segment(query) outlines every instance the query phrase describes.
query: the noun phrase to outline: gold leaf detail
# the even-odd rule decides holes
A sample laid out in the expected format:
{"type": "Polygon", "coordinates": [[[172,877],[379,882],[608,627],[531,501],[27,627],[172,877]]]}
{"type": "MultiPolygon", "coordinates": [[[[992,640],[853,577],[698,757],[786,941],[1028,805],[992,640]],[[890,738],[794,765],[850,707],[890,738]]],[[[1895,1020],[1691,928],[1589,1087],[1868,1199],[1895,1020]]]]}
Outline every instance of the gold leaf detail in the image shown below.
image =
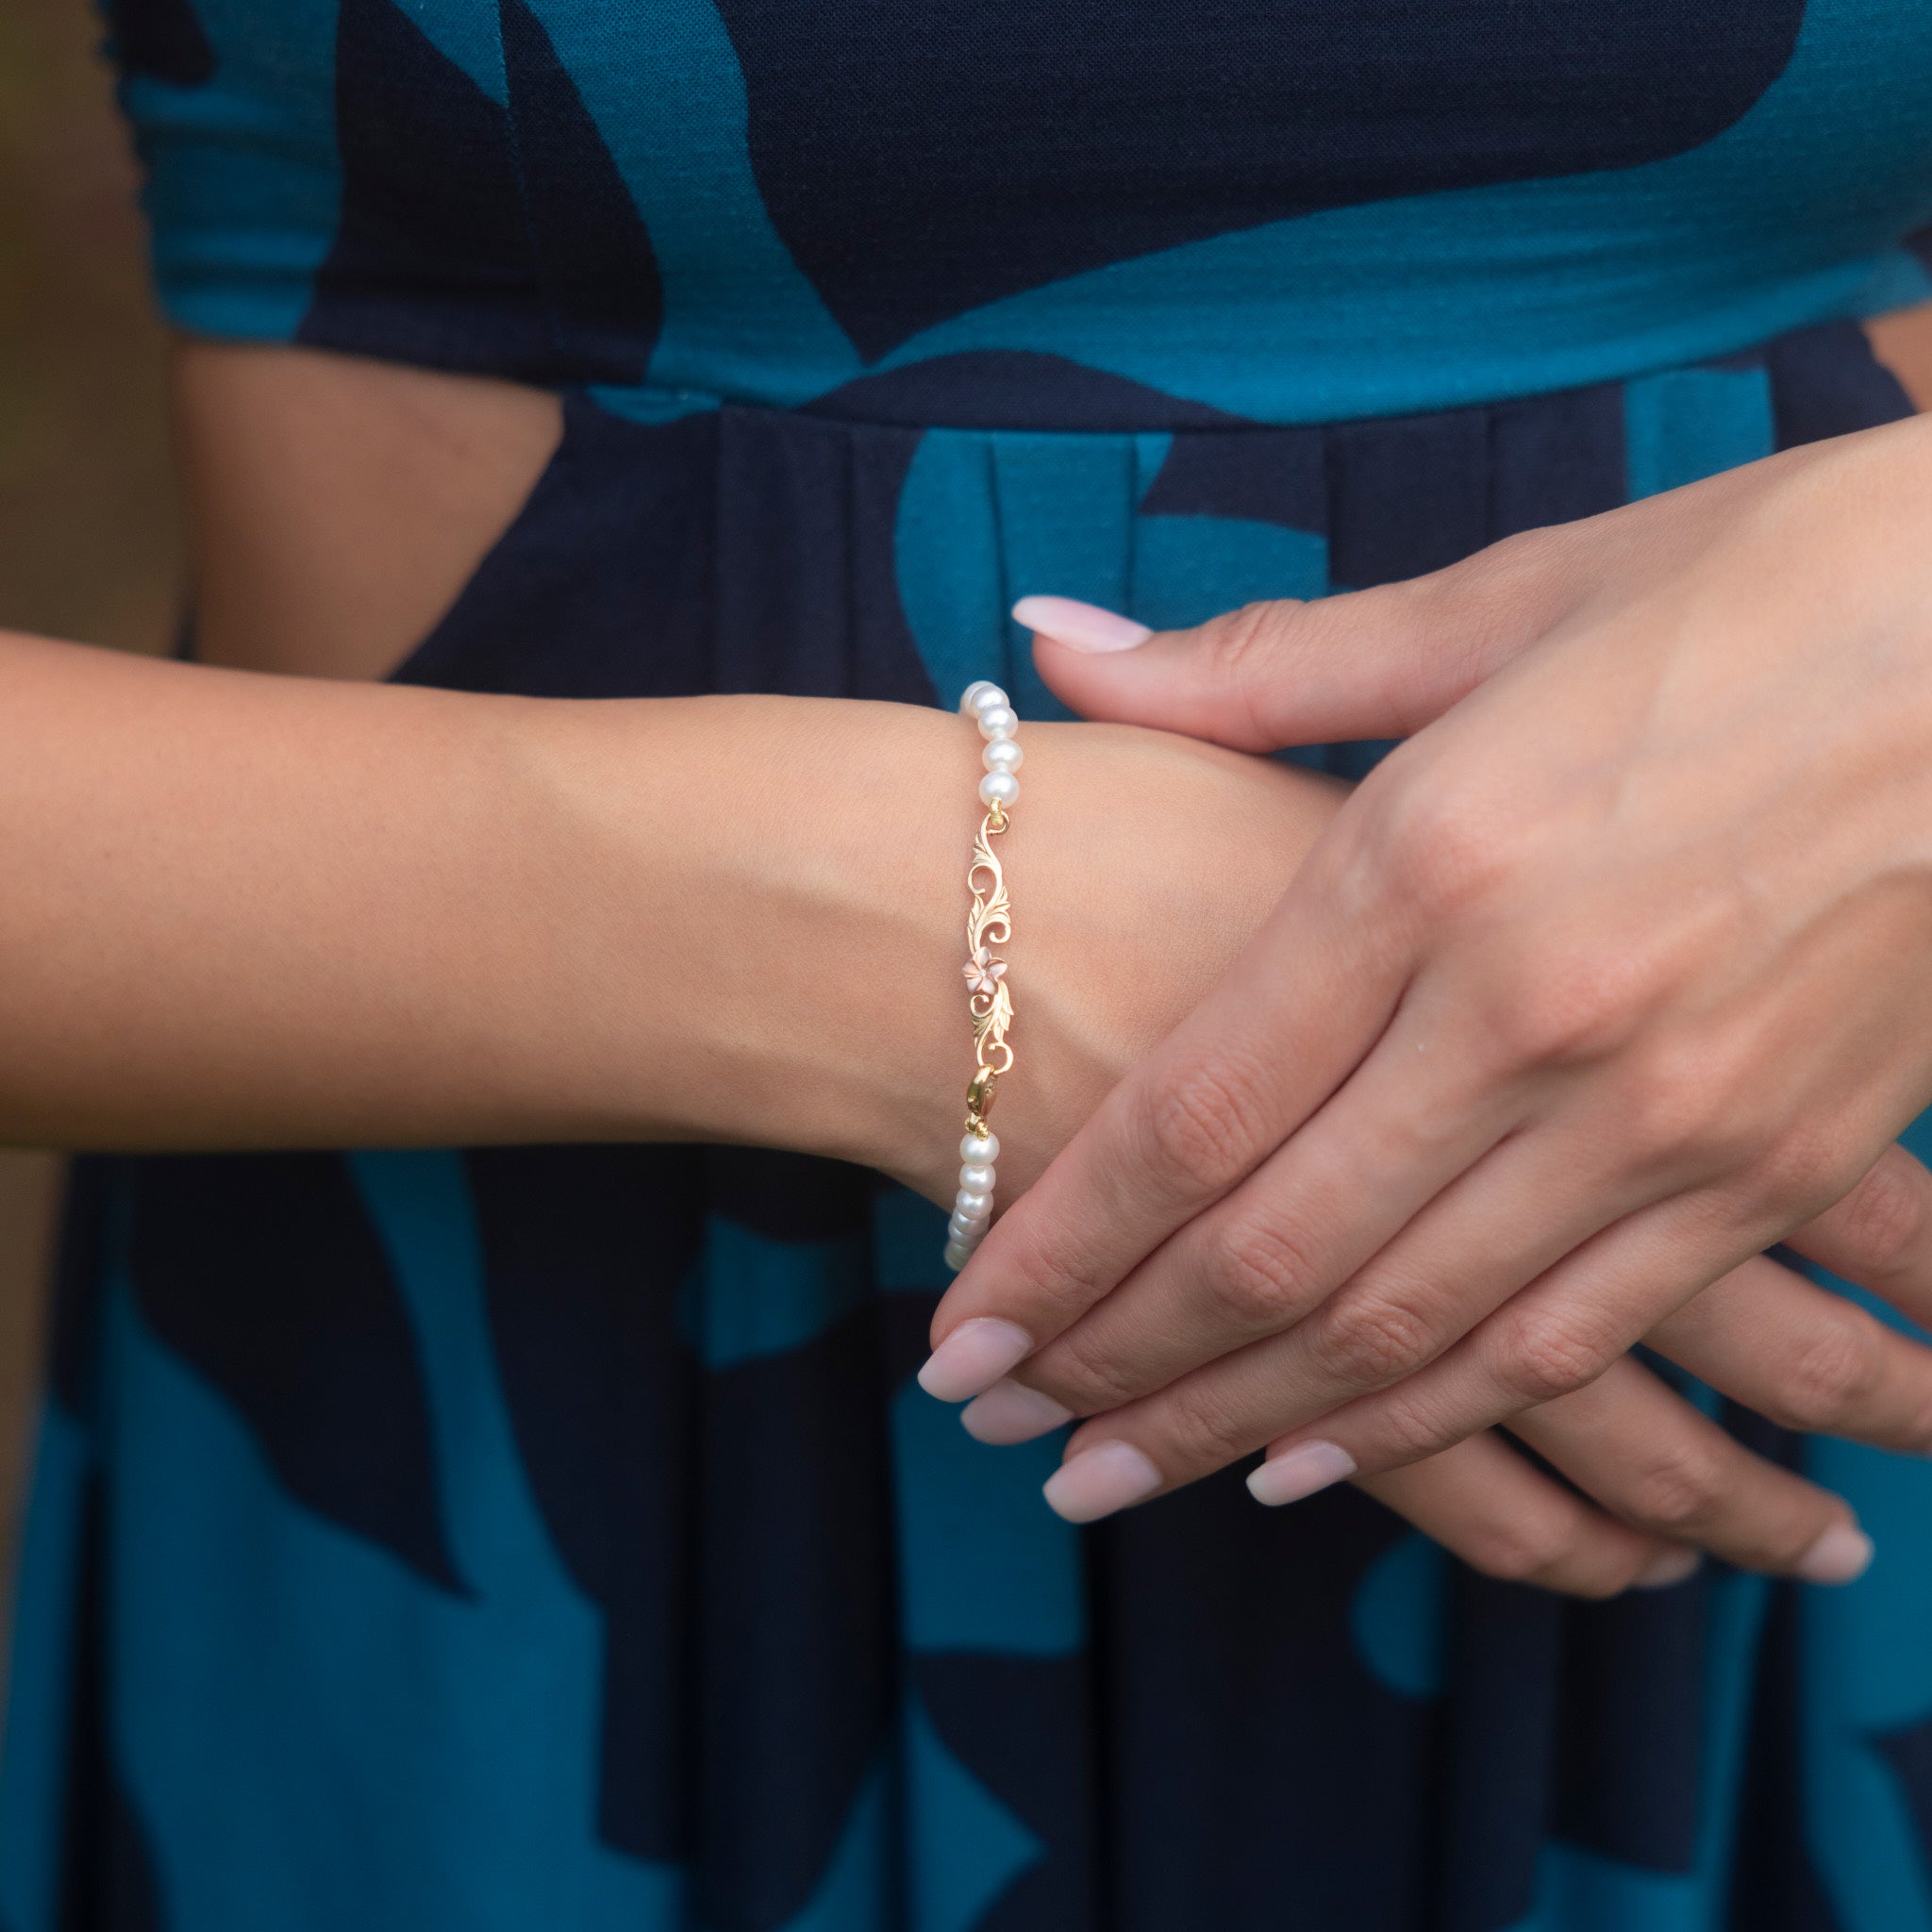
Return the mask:
{"type": "MultiPolygon", "coordinates": [[[[997,826],[989,811],[975,839],[967,881],[974,901],[966,921],[967,960],[976,960],[984,948],[1007,943],[1011,938],[1010,909],[1001,865],[990,841],[1005,824],[1004,815],[997,826]]],[[[974,991],[968,999],[974,1035],[976,1066],[1004,1073],[1012,1063],[1012,1050],[1005,1038],[1013,1019],[1010,996],[1003,976],[996,979],[992,991],[974,991]]]]}

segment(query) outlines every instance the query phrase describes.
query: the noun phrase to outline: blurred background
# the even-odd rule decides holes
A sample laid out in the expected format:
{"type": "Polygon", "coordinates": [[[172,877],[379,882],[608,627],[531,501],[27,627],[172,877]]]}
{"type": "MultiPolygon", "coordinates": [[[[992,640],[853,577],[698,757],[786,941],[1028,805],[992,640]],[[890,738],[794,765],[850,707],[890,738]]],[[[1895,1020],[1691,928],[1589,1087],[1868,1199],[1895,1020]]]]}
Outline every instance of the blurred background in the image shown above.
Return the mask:
{"type": "MultiPolygon", "coordinates": [[[[170,485],[161,333],[146,296],[133,165],[113,110],[109,79],[98,58],[99,18],[90,0],[5,0],[0,6],[0,625],[143,651],[166,647],[182,587],[178,514],[170,485]]],[[[58,1165],[51,1156],[0,1150],[0,1603],[3,1607],[38,1359],[42,1305],[58,1165]]]]}

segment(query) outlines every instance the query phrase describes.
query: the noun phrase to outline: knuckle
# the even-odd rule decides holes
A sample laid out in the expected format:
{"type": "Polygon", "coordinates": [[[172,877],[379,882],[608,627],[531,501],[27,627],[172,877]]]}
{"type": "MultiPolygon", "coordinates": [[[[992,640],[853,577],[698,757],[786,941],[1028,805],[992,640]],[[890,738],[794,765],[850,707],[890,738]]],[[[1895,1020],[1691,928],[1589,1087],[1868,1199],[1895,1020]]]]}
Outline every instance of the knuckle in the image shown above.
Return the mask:
{"type": "Polygon", "coordinates": [[[1057,1224],[1050,1219],[1028,1230],[1029,1239],[1009,1260],[1017,1301],[1045,1311],[1049,1325],[1064,1325],[1092,1306],[1113,1283],[1102,1271],[1106,1264],[1089,1230],[1057,1224]]]}
{"type": "Polygon", "coordinates": [[[1726,1144],[1734,1139],[1725,1084],[1707,1064],[1688,1054],[1676,1054],[1666,1062],[1654,1059],[1631,1080],[1625,1094],[1627,1141],[1646,1162],[1674,1167],[1686,1161],[1700,1167],[1712,1160],[1732,1166],[1724,1157],[1735,1151],[1726,1144]]]}
{"type": "Polygon", "coordinates": [[[1365,1390],[1381,1388],[1405,1377],[1430,1361],[1437,1350],[1432,1329],[1421,1313],[1391,1296],[1360,1293],[1328,1305],[1310,1338],[1314,1366],[1324,1375],[1345,1388],[1365,1390]]]}
{"type": "Polygon", "coordinates": [[[1845,1241],[1865,1270],[1888,1278],[1911,1261],[1923,1249],[1926,1230],[1927,1196],[1924,1173],[1905,1157],[1889,1155],[1874,1165],[1840,1202],[1838,1214],[1845,1241]]]}
{"type": "Polygon", "coordinates": [[[1573,1067],[1601,1060],[1627,1045],[1653,1008],[1652,991],[1641,966],[1628,955],[1593,947],[1566,954],[1545,944],[1519,950],[1515,965],[1485,1015],[1485,1024],[1506,1065],[1524,1067],[1573,1067]]]}
{"type": "Polygon", "coordinates": [[[1495,1534],[1472,1566],[1502,1581],[1539,1588],[1579,1599],[1601,1600],[1619,1595],[1633,1581],[1636,1566],[1626,1558],[1620,1560],[1595,1549],[1588,1533],[1574,1530],[1541,1534],[1514,1530],[1495,1534]]]}
{"type": "Polygon", "coordinates": [[[1467,1535],[1459,1551],[1464,1560],[1482,1574],[1504,1582],[1538,1583],[1563,1571],[1573,1553],[1574,1536],[1560,1525],[1540,1520],[1496,1518],[1485,1522],[1467,1535]]]}
{"type": "MultiPolygon", "coordinates": [[[[1259,1428],[1235,1403],[1216,1377],[1207,1374],[1176,1383],[1165,1399],[1163,1423],[1167,1435],[1179,1452],[1176,1467],[1204,1471],[1219,1467],[1262,1445],[1271,1432],[1264,1426],[1259,1428]]],[[[1158,1457],[1163,1470],[1171,1467],[1167,1459],[1158,1457]]]]}
{"type": "Polygon", "coordinates": [[[1045,1392],[1083,1415],[1104,1413],[1122,1407],[1145,1392],[1123,1360],[1118,1350],[1076,1325],[1060,1336],[1041,1359],[1039,1378],[1045,1392]]]}
{"type": "Polygon", "coordinates": [[[1218,616],[1203,626],[1215,670],[1231,684],[1240,686],[1268,671],[1280,639],[1284,614],[1297,607],[1270,600],[1257,600],[1218,616]]]}
{"type": "Polygon", "coordinates": [[[1809,1218],[1838,1201],[1847,1204],[1847,1225],[1858,1210],[1850,1203],[1859,1185],[1856,1169],[1849,1171],[1840,1137],[1828,1131],[1802,1127],[1788,1131],[1756,1152],[1742,1183],[1746,1205],[1754,1219],[1771,1220],[1782,1227],[1791,1226],[1794,1216],[1809,1218]]]}
{"type": "Polygon", "coordinates": [[[1558,1399],[1587,1386],[1605,1371],[1620,1351],[1580,1324],[1573,1310],[1560,1315],[1533,1311],[1509,1314],[1503,1326],[1496,1370],[1497,1378],[1507,1393],[1526,1407],[1558,1399]]]}
{"type": "Polygon", "coordinates": [[[1234,1215],[1208,1238],[1203,1274],[1208,1290],[1227,1322],[1240,1332],[1271,1332],[1295,1321],[1305,1310],[1313,1271],[1305,1241],[1291,1224],[1274,1216],[1234,1215]]]}
{"type": "Polygon", "coordinates": [[[1808,1432],[1843,1433],[1867,1412],[1884,1379],[1886,1334],[1873,1318],[1847,1303],[1834,1302],[1781,1373],[1774,1401],[1778,1413],[1772,1418],[1786,1426],[1808,1432]]]}
{"type": "Polygon", "coordinates": [[[1517,838],[1502,816],[1462,794],[1413,781],[1390,786],[1371,831],[1372,848],[1388,892],[1395,902],[1432,924],[1451,921],[1489,899],[1515,869],[1517,838]]]}
{"type": "Polygon", "coordinates": [[[1457,1430],[1420,1401],[1391,1397],[1377,1406],[1375,1420],[1378,1462],[1393,1467],[1414,1464],[1443,1450],[1457,1440],[1457,1430]]]}
{"type": "Polygon", "coordinates": [[[1278,700],[1282,656],[1309,622],[1310,607],[1290,600],[1256,601],[1209,620],[1197,634],[1205,644],[1210,679],[1235,705],[1247,749],[1269,750],[1278,742],[1269,719],[1278,700]]]}
{"type": "Polygon", "coordinates": [[[1706,1446],[1693,1441],[1653,1447],[1640,1455],[1628,1472],[1622,1492],[1620,1512],[1645,1527],[1678,1536],[1696,1530],[1721,1507],[1725,1488],[1724,1460],[1706,1446]]]}
{"type": "Polygon", "coordinates": [[[1196,1193],[1218,1193],[1244,1174],[1265,1143],[1268,1117],[1266,1074],[1252,1062],[1224,1058],[1194,1068],[1152,1097],[1144,1117],[1148,1156],[1156,1172],[1174,1176],[1196,1193]]]}

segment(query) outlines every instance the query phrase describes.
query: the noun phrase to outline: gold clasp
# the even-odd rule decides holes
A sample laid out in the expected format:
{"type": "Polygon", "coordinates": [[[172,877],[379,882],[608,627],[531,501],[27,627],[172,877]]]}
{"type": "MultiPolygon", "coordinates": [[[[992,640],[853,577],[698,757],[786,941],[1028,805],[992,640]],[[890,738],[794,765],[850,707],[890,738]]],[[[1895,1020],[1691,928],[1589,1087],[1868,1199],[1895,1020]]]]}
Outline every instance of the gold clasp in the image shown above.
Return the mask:
{"type": "Polygon", "coordinates": [[[991,1110],[995,1097],[996,1070],[982,1066],[975,1073],[967,1089],[967,1105],[969,1115],[981,1123],[991,1110]]]}

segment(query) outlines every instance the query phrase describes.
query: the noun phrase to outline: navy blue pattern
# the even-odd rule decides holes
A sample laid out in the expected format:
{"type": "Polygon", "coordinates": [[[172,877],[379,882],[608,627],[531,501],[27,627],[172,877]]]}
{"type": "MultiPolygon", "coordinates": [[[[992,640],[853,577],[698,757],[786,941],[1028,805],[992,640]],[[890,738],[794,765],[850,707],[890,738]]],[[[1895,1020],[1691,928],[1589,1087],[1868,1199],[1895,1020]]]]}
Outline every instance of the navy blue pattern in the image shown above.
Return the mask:
{"type": "MultiPolygon", "coordinates": [[[[856,1168],[750,1149],[550,1147],[83,1161],[71,1200],[0,1798],[0,1924],[9,1932],[1898,1932],[1932,1919],[1932,1572],[1926,1466],[1735,1425],[1852,1495],[1886,1553],[1869,1578],[1826,1599],[1730,1574],[1595,1607],[1477,1579],[1352,1490],[1264,1515],[1231,1473],[1084,1534],[1038,1500],[1057,1445],[985,1450],[911,1383],[941,1284],[938,1211],[856,1168]]],[[[1932,29],[1918,0],[1197,7],[751,5],[745,0],[116,0],[125,97],[148,162],[161,296],[182,325],[558,385],[565,433],[519,516],[398,676],[458,690],[583,697],[767,691],[928,704],[986,675],[1052,716],[1007,606],[1048,589],[1181,625],[1246,600],[1377,584],[1906,408],[1850,318],[1928,286],[1906,240],[1932,216],[1932,29]]],[[[1368,742],[1295,754],[1353,775],[1387,749],[1368,742]]]]}
{"type": "Polygon", "coordinates": [[[215,54],[189,0],[138,0],[138,4],[109,6],[113,56],[125,71],[149,76],[179,87],[197,88],[213,76],[215,54]]]}
{"type": "Polygon", "coordinates": [[[307,1506],[391,1552],[441,1588],[461,1589],[442,1534],[424,1382],[416,1344],[386,1258],[341,1161],[329,1155],[292,1155],[153,1159],[134,1169],[128,1202],[127,1265],[135,1302],[153,1335],[189,1359],[238,1407],[283,1486],[307,1506]]]}
{"type": "Polygon", "coordinates": [[[1292,216],[1374,200],[1662,159],[1707,142],[1740,117],[1787,65],[1804,12],[1803,0],[1723,0],[1688,8],[1670,0],[1557,0],[1533,7],[1353,0],[1345,7],[1257,8],[1246,0],[1157,0],[1125,15],[1109,0],[919,0],[882,33],[866,0],[792,8],[721,0],[750,94],[749,148],[764,200],[788,247],[868,361],[937,323],[1010,294],[1118,260],[1292,216]]]}
{"type": "Polygon", "coordinates": [[[904,377],[903,421],[962,426],[1167,427],[1199,408],[1272,424],[1407,413],[1576,387],[1738,351],[1803,325],[1858,315],[1932,287],[1907,240],[1932,219],[1932,157],[1922,135],[1932,44],[1919,0],[1462,0],[1418,8],[1387,0],[1023,5],[704,0],[117,0],[126,102],[146,160],[161,299],[180,325],[216,335],[294,339],[462,370],[623,390],[627,412],[659,415],[718,400],[874,413],[868,375],[904,377]],[[1166,399],[1116,395],[1109,421],[1094,380],[1108,375],[1166,399]]]}

